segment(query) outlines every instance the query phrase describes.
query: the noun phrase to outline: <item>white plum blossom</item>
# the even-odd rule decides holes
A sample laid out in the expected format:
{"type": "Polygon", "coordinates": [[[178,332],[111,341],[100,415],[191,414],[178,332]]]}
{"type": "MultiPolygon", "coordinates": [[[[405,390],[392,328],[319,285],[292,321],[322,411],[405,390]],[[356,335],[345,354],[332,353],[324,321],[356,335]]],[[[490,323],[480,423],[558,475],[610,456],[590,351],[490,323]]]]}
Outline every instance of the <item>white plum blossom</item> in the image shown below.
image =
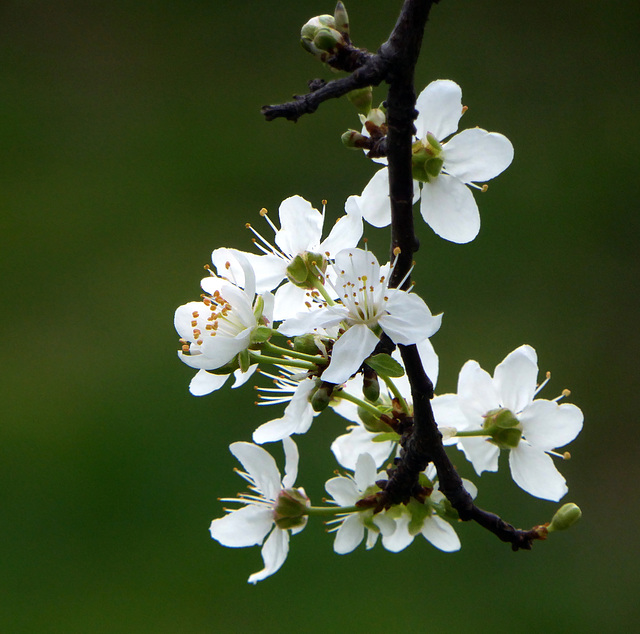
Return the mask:
{"type": "MultiPolygon", "coordinates": [[[[459,538],[451,524],[438,514],[436,507],[441,506],[445,499],[444,495],[438,490],[438,483],[436,482],[431,493],[424,502],[420,502],[414,498],[406,505],[399,505],[392,508],[387,514],[395,521],[394,530],[384,532],[382,539],[383,547],[392,552],[399,552],[411,544],[415,536],[420,534],[435,547],[445,552],[453,552],[459,550],[461,546],[459,538]]],[[[466,478],[463,482],[466,490],[474,499],[477,494],[477,488],[466,478]]],[[[433,481],[436,476],[435,467],[431,464],[425,473],[429,480],[433,481]]]]}
{"type": "MultiPolygon", "coordinates": [[[[397,448],[397,443],[393,440],[379,440],[379,432],[367,430],[358,413],[358,405],[346,399],[340,397],[339,391],[335,399],[331,402],[331,406],[335,412],[355,424],[348,427],[348,432],[336,438],[331,445],[331,449],[339,464],[346,469],[354,470],[359,456],[363,453],[369,453],[379,469],[389,458],[392,451],[397,448]]],[[[435,387],[438,376],[438,357],[429,339],[417,343],[417,348],[425,372],[435,387]]],[[[360,399],[364,399],[362,375],[356,375],[348,380],[342,390],[360,399]]],[[[400,377],[393,377],[393,382],[398,390],[404,397],[411,410],[410,386],[406,374],[400,377]]],[[[391,402],[394,396],[381,380],[379,403],[391,409],[391,402]]],[[[402,365],[402,358],[396,349],[391,356],[402,365]]]]}
{"type": "Polygon", "coordinates": [[[440,327],[442,315],[433,316],[425,302],[417,295],[395,288],[389,288],[389,266],[382,269],[373,253],[360,249],[345,249],[336,254],[334,268],[336,280],[334,284],[340,303],[328,304],[308,313],[301,313],[281,324],[277,331],[287,336],[305,334],[316,329],[340,325],[346,329],[333,346],[330,363],[321,376],[324,381],[340,385],[358,370],[362,363],[373,351],[378,342],[381,332],[385,332],[394,343],[408,345],[417,343],[433,335],[440,327]]]}
{"type": "Polygon", "coordinates": [[[568,490],[564,478],[558,471],[550,455],[558,455],[553,450],[572,441],[582,429],[583,417],[581,410],[573,404],[560,404],[555,400],[534,399],[538,392],[547,383],[537,386],[538,365],[536,352],[531,346],[523,345],[509,354],[495,369],[493,378],[474,361],[467,361],[459,374],[457,394],[447,394],[436,397],[433,402],[434,415],[439,424],[457,428],[459,435],[453,438],[479,475],[484,471],[497,471],[500,448],[508,449],[510,470],[515,483],[533,496],[554,501],[560,500],[568,490]]]}
{"type": "Polygon", "coordinates": [[[300,532],[306,524],[307,516],[301,513],[310,504],[303,488],[293,488],[297,474],[298,462],[298,452],[294,441],[287,437],[283,442],[285,454],[285,474],[282,480],[275,461],[271,455],[261,447],[245,442],[235,442],[230,447],[231,452],[240,462],[246,471],[237,471],[248,482],[251,493],[239,494],[238,498],[226,498],[221,501],[241,503],[245,505],[235,510],[229,510],[224,517],[213,520],[210,527],[211,536],[226,547],[247,547],[262,544],[263,569],[249,577],[248,581],[253,584],[273,574],[283,565],[289,551],[289,529],[293,535],[300,532]],[[300,515],[291,512],[292,507],[300,509],[300,515]],[[289,515],[282,515],[282,508],[289,510],[289,515]]]}
{"type": "MultiPolygon", "coordinates": [[[[339,554],[345,554],[353,551],[362,541],[365,535],[365,528],[367,533],[366,548],[371,549],[375,544],[380,533],[384,534],[393,531],[395,527],[394,522],[383,513],[374,514],[372,509],[347,513],[328,523],[337,523],[338,527],[331,529],[337,533],[334,543],[334,551],[339,554]]],[[[353,476],[337,476],[327,481],[325,486],[326,490],[332,498],[331,502],[343,507],[352,507],[361,499],[380,490],[375,484],[376,480],[387,475],[377,472],[374,460],[368,453],[363,453],[358,457],[353,476]]]]}
{"type": "MultiPolygon", "coordinates": [[[[201,284],[205,294],[200,302],[193,301],[181,306],[175,311],[174,324],[183,344],[179,357],[186,365],[199,370],[216,370],[231,362],[240,353],[249,348],[252,336],[259,326],[272,322],[273,296],[268,292],[256,297],[254,275],[251,267],[241,253],[235,252],[225,265],[217,266],[218,274],[211,273],[209,277],[202,279],[201,284]],[[242,286],[230,281],[231,272],[235,269],[241,272],[242,286]]],[[[195,395],[202,395],[220,388],[231,372],[220,375],[199,372],[195,377],[190,388],[195,395]]],[[[250,377],[251,368],[235,377],[242,383],[250,377]]]]}
{"type": "MultiPolygon", "coordinates": [[[[475,238],[480,229],[480,218],[477,205],[469,187],[480,188],[476,183],[483,183],[497,176],[509,166],[513,158],[513,146],[504,135],[475,127],[458,133],[446,142],[442,141],[456,132],[463,112],[461,88],[451,80],[438,80],[430,83],[418,96],[416,107],[419,114],[415,122],[417,138],[413,148],[414,182],[414,203],[420,198],[420,212],[425,222],[440,236],[455,243],[467,243],[475,238]]],[[[389,225],[391,220],[388,167],[376,173],[363,191],[360,200],[361,215],[372,225],[380,227],[389,225]]]]}
{"type": "Polygon", "coordinates": [[[313,419],[317,414],[313,409],[310,402],[311,395],[316,386],[315,378],[300,377],[284,366],[279,366],[283,373],[279,376],[262,373],[274,380],[275,387],[260,388],[262,401],[258,405],[287,403],[282,417],[271,420],[259,426],[253,433],[253,442],[260,444],[281,440],[293,434],[305,434],[311,426],[313,419]]]}
{"type": "Polygon", "coordinates": [[[271,291],[280,285],[283,280],[287,281],[278,288],[275,295],[274,319],[279,321],[291,316],[303,309],[305,302],[309,301],[310,291],[287,280],[287,268],[292,266],[298,257],[308,253],[317,254],[323,257],[331,258],[340,250],[356,246],[362,236],[363,230],[363,223],[357,196],[351,196],[345,203],[345,215],[339,218],[327,237],[322,241],[322,234],[325,217],[324,207],[321,213],[302,197],[296,195],[285,199],[279,207],[280,228],[278,229],[270,220],[265,209],[261,212],[275,233],[275,247],[248,224],[256,236],[255,246],[263,251],[263,255],[244,253],[255,270],[257,292],[271,291]]]}

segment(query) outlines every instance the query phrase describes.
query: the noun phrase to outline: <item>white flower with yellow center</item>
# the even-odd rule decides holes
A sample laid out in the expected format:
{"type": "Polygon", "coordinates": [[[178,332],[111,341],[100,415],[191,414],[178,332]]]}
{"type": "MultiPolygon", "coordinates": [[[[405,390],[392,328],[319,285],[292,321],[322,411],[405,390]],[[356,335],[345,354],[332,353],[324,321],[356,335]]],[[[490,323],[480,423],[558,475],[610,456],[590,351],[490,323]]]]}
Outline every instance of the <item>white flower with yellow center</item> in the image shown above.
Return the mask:
{"type": "MultiPolygon", "coordinates": [[[[477,128],[467,129],[455,135],[447,142],[442,141],[456,132],[463,112],[461,88],[454,82],[449,80],[437,80],[429,84],[418,97],[415,107],[419,113],[415,123],[417,137],[413,145],[412,161],[414,180],[414,203],[420,198],[420,211],[424,220],[438,235],[452,242],[465,243],[474,239],[479,232],[480,218],[477,205],[469,187],[483,190],[487,187],[478,185],[497,176],[509,166],[513,158],[513,148],[509,140],[501,134],[477,128]]],[[[391,219],[388,168],[384,168],[375,174],[363,191],[360,200],[362,215],[372,225],[379,227],[390,225],[391,219]]]]}
{"type": "Polygon", "coordinates": [[[338,253],[335,257],[333,286],[340,300],[332,305],[327,305],[309,313],[300,314],[282,323],[278,330],[286,336],[305,334],[317,328],[326,328],[340,324],[345,331],[334,344],[329,365],[322,375],[324,381],[337,384],[344,382],[359,369],[362,363],[373,351],[382,332],[386,333],[394,343],[408,345],[417,343],[433,335],[440,328],[442,315],[433,316],[425,302],[417,295],[395,288],[388,288],[390,266],[381,268],[376,258],[371,252],[359,249],[346,249],[338,253]]]}

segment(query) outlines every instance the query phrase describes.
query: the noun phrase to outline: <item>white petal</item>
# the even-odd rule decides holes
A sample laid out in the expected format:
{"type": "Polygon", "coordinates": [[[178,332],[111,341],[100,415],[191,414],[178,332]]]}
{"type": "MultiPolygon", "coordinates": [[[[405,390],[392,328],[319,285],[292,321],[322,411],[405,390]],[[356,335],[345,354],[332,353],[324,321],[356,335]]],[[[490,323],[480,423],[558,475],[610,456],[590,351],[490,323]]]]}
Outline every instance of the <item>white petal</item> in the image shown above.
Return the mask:
{"type": "Polygon", "coordinates": [[[433,316],[425,302],[418,295],[401,291],[394,291],[386,305],[387,314],[379,318],[378,322],[387,335],[396,343],[408,345],[423,341],[424,339],[433,335],[441,327],[442,315],[433,316]]]}
{"type": "Polygon", "coordinates": [[[345,207],[346,215],[339,218],[331,230],[328,236],[320,245],[320,252],[324,255],[326,251],[332,256],[341,250],[356,247],[363,234],[363,228],[362,215],[359,203],[360,197],[356,196],[350,196],[345,203],[345,207]]]}
{"type": "Polygon", "coordinates": [[[373,457],[367,453],[363,453],[357,459],[354,477],[359,490],[363,492],[370,486],[375,483],[377,474],[376,467],[373,457]]]}
{"type": "Polygon", "coordinates": [[[348,516],[337,531],[334,543],[334,551],[339,554],[346,554],[353,551],[361,542],[364,536],[364,526],[356,513],[348,516]]]}
{"type": "Polygon", "coordinates": [[[470,424],[476,428],[480,428],[483,423],[483,417],[491,410],[498,408],[501,404],[492,378],[486,371],[482,369],[476,361],[470,360],[461,369],[458,380],[458,388],[459,406],[469,420],[470,424]]]}
{"type": "Polygon", "coordinates": [[[252,364],[245,373],[240,369],[234,371],[233,375],[235,380],[232,386],[231,385],[232,389],[236,389],[240,387],[246,383],[253,375],[258,368],[258,364],[252,364]]]}
{"type": "Polygon", "coordinates": [[[562,447],[577,437],[583,427],[583,415],[581,410],[573,404],[564,404],[558,405],[555,401],[539,400],[533,401],[518,417],[522,425],[525,438],[531,445],[546,450],[562,447]]]}
{"type": "Polygon", "coordinates": [[[510,451],[509,462],[512,476],[516,484],[533,496],[554,501],[560,500],[568,490],[564,477],[558,472],[551,457],[542,450],[531,446],[522,440],[516,448],[510,451]]]}
{"type": "Polygon", "coordinates": [[[424,371],[432,382],[435,389],[437,383],[439,371],[439,359],[429,338],[417,343],[417,347],[424,371]]]}
{"type": "Polygon", "coordinates": [[[268,507],[250,504],[213,521],[210,527],[211,537],[226,547],[246,547],[261,544],[274,523],[272,510],[268,507]]]}
{"type": "Polygon", "coordinates": [[[421,532],[425,538],[437,548],[445,552],[451,552],[459,550],[461,545],[458,535],[450,524],[435,514],[430,517],[425,518],[421,532]]]}
{"type": "Polygon", "coordinates": [[[433,230],[437,234],[445,239],[459,244],[468,243],[476,237],[480,228],[480,217],[476,202],[469,188],[453,176],[442,173],[430,182],[423,184],[421,195],[420,209],[423,219],[433,230]]]}
{"type": "MultiPolygon", "coordinates": [[[[204,335],[201,348],[203,355],[207,357],[209,362],[208,365],[199,365],[195,366],[185,359],[181,360],[192,367],[203,367],[206,369],[216,369],[231,361],[237,354],[249,347],[252,329],[247,328],[232,337],[226,336],[220,334],[213,336],[204,335]]],[[[195,355],[191,357],[195,363],[199,363],[195,355]]]]}
{"type": "Polygon", "coordinates": [[[305,334],[313,331],[314,329],[328,327],[339,323],[348,316],[347,308],[334,306],[327,308],[317,308],[305,313],[298,313],[293,317],[285,320],[278,328],[278,332],[286,336],[293,336],[305,334]]]}
{"type": "Polygon", "coordinates": [[[192,313],[196,312],[201,315],[206,314],[204,310],[208,311],[208,309],[203,302],[197,302],[193,301],[178,307],[174,314],[174,326],[180,337],[188,341],[194,341],[193,327],[192,322],[194,318],[192,313]]]}
{"type": "Polygon", "coordinates": [[[254,584],[274,574],[283,564],[288,554],[289,546],[289,535],[287,531],[275,528],[263,546],[261,553],[265,567],[260,571],[251,575],[247,581],[254,584]]]}
{"type": "Polygon", "coordinates": [[[201,369],[192,379],[189,385],[189,390],[193,396],[201,396],[206,395],[221,388],[224,384],[230,375],[226,374],[212,374],[201,369]]]}
{"type": "Polygon", "coordinates": [[[270,254],[261,255],[246,253],[245,255],[255,271],[256,283],[256,293],[274,290],[286,276],[286,271],[289,261],[281,257],[270,254]]]}
{"type": "MultiPolygon", "coordinates": [[[[432,401],[432,408],[436,422],[439,427],[451,427],[461,432],[469,427],[469,421],[467,417],[460,407],[459,396],[455,394],[445,394],[434,397],[432,401]]],[[[454,436],[448,444],[456,441],[454,436]]]]}
{"type": "Polygon", "coordinates": [[[359,498],[359,492],[353,479],[342,476],[338,476],[328,480],[325,484],[325,489],[333,499],[336,502],[341,506],[352,506],[359,498]]]}
{"type": "Polygon", "coordinates": [[[304,302],[309,301],[307,290],[299,287],[291,283],[287,282],[278,288],[275,294],[275,300],[274,313],[273,317],[275,321],[282,321],[294,317],[299,313],[308,312],[304,302]]]}
{"type": "Polygon", "coordinates": [[[363,218],[370,224],[376,227],[384,227],[389,225],[391,221],[391,208],[389,196],[389,183],[388,168],[384,168],[376,172],[364,189],[360,198],[360,208],[363,218]]]}
{"type": "Polygon", "coordinates": [[[289,488],[294,486],[297,477],[299,457],[299,452],[296,443],[290,438],[288,437],[283,439],[283,446],[285,457],[285,474],[282,481],[283,488],[289,488]]]}
{"type": "Polygon", "coordinates": [[[408,546],[413,542],[414,536],[410,534],[408,527],[411,518],[408,513],[403,513],[399,518],[395,519],[395,530],[391,533],[383,533],[382,541],[384,548],[392,552],[399,552],[408,546]]]}
{"type": "Polygon", "coordinates": [[[534,349],[526,345],[520,347],[512,352],[494,369],[494,382],[501,401],[501,405],[509,409],[514,413],[522,411],[527,405],[531,404],[537,388],[536,384],[538,371],[537,360],[534,349]]]}
{"type": "Polygon", "coordinates": [[[446,172],[456,177],[465,183],[485,182],[495,177],[505,170],[512,162],[514,154],[513,146],[506,137],[498,133],[491,133],[479,128],[472,128],[464,131],[456,135],[447,143],[443,146],[444,152],[444,168],[446,172]]]}
{"type": "Polygon", "coordinates": [[[358,370],[364,361],[373,351],[379,340],[377,336],[365,325],[358,324],[348,329],[336,342],[333,347],[330,364],[322,375],[322,380],[336,384],[342,383],[358,370]]]}
{"type": "Polygon", "coordinates": [[[281,203],[279,210],[281,229],[276,233],[275,242],[286,255],[294,256],[318,246],[321,239],[323,220],[322,214],[307,201],[299,196],[292,196],[281,203]]]}
{"type": "Polygon", "coordinates": [[[243,466],[245,470],[253,479],[257,488],[263,495],[267,499],[273,501],[281,489],[281,485],[280,474],[274,459],[266,450],[251,443],[243,442],[235,442],[230,445],[230,451],[240,462],[243,466]]]}
{"type": "Polygon", "coordinates": [[[481,437],[467,437],[458,439],[457,447],[462,450],[466,457],[472,464],[478,476],[484,471],[490,471],[494,472],[498,470],[499,448],[481,437]]]}
{"type": "Polygon", "coordinates": [[[430,83],[420,94],[417,99],[416,108],[419,113],[415,123],[418,138],[424,139],[429,131],[439,140],[441,140],[457,131],[459,121],[462,115],[462,94],[461,89],[455,82],[448,80],[437,80],[430,83]]]}
{"type": "Polygon", "coordinates": [[[394,441],[377,442],[373,442],[374,434],[367,431],[361,424],[348,431],[350,432],[335,439],[331,445],[331,449],[338,463],[346,469],[355,470],[358,456],[365,452],[371,455],[377,467],[381,467],[388,459],[391,452],[395,446],[394,441]]]}

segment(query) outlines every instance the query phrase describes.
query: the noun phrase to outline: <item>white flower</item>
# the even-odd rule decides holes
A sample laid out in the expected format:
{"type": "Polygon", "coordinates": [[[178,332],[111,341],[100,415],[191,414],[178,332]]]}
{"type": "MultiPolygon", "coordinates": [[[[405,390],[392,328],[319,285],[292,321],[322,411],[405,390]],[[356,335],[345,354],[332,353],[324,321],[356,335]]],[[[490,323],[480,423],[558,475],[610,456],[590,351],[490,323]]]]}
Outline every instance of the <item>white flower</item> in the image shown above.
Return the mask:
{"type": "Polygon", "coordinates": [[[486,435],[453,438],[480,475],[484,471],[497,471],[500,448],[508,449],[510,470],[515,483],[533,496],[556,501],[560,500],[568,490],[564,478],[557,470],[549,454],[556,455],[552,449],[564,446],[575,438],[582,428],[583,418],[581,410],[573,404],[558,404],[556,400],[533,399],[546,382],[537,387],[538,364],[536,352],[531,346],[523,345],[508,355],[495,369],[493,378],[474,361],[467,361],[459,375],[457,395],[448,394],[436,397],[433,402],[434,415],[439,424],[453,427],[462,432],[480,434],[484,431],[486,435]]]}
{"type": "MultiPolygon", "coordinates": [[[[363,233],[363,225],[357,196],[351,196],[345,203],[346,214],[339,218],[327,237],[322,241],[322,233],[325,216],[324,207],[322,213],[300,196],[293,196],[284,200],[279,207],[280,230],[273,224],[264,209],[262,214],[275,232],[275,247],[271,244],[249,225],[257,238],[255,244],[265,255],[259,255],[248,253],[244,254],[253,266],[256,274],[257,292],[272,291],[287,277],[287,268],[291,266],[296,258],[308,252],[331,258],[340,250],[356,246],[363,233]]],[[[303,309],[305,301],[309,301],[309,290],[287,281],[278,290],[275,295],[274,319],[279,321],[291,316],[303,309]]]]}
{"type": "MultiPolygon", "coordinates": [[[[331,406],[339,415],[356,424],[349,427],[347,433],[336,438],[331,445],[331,449],[339,464],[346,469],[354,470],[359,455],[366,452],[372,456],[377,467],[381,467],[389,458],[392,451],[397,448],[397,443],[392,440],[378,441],[379,432],[370,431],[365,427],[358,414],[358,406],[349,400],[339,398],[340,391],[335,399],[331,402],[331,406]]],[[[416,345],[425,371],[435,387],[438,375],[438,357],[429,339],[426,339],[416,345]]],[[[365,398],[362,390],[363,380],[362,375],[356,375],[347,381],[343,390],[361,399],[365,398]]],[[[411,410],[411,395],[409,382],[406,374],[401,377],[393,378],[394,383],[407,402],[411,410]]],[[[379,402],[390,407],[393,395],[381,380],[381,393],[379,402]]],[[[401,356],[396,349],[391,356],[402,365],[401,356]]]]}
{"type": "MultiPolygon", "coordinates": [[[[505,136],[478,128],[464,130],[445,143],[440,142],[457,131],[459,121],[463,113],[461,88],[451,80],[437,80],[429,84],[418,97],[416,107],[419,113],[415,123],[417,140],[413,147],[414,179],[420,170],[420,180],[414,180],[414,203],[420,198],[420,210],[424,220],[438,235],[452,242],[465,243],[474,239],[479,232],[480,218],[476,202],[468,186],[479,188],[477,183],[483,183],[497,176],[509,166],[513,158],[513,147],[505,136]]],[[[362,193],[360,203],[363,218],[376,227],[387,226],[391,220],[388,168],[384,168],[375,174],[362,193]]]]}
{"type": "MultiPolygon", "coordinates": [[[[216,370],[230,362],[250,345],[252,335],[260,324],[272,321],[273,296],[268,293],[256,297],[254,275],[250,265],[241,253],[225,249],[226,265],[217,265],[218,275],[212,273],[201,281],[201,285],[206,294],[201,302],[189,302],[175,310],[174,325],[183,342],[183,349],[177,353],[181,360],[190,367],[200,370],[216,370]],[[242,285],[232,282],[239,274],[242,280],[242,285]]],[[[193,388],[197,394],[204,394],[219,388],[224,379],[209,375],[199,374],[193,388]]]]}
{"type": "Polygon", "coordinates": [[[247,472],[237,471],[248,482],[251,494],[239,494],[238,498],[222,499],[226,502],[237,502],[245,505],[240,508],[229,511],[227,515],[212,522],[210,529],[211,536],[221,544],[228,547],[247,547],[264,543],[262,548],[263,570],[253,574],[247,579],[251,583],[255,583],[275,573],[283,564],[287,557],[289,546],[289,530],[294,534],[300,532],[306,524],[307,515],[293,516],[285,516],[287,528],[282,528],[282,515],[277,515],[283,495],[290,502],[292,498],[301,508],[310,504],[302,488],[293,489],[298,467],[298,453],[296,445],[289,437],[283,441],[285,454],[285,475],[281,481],[280,473],[272,456],[261,447],[245,442],[237,442],[230,445],[230,450],[243,466],[247,472]]]}
{"type": "Polygon", "coordinates": [[[363,361],[372,353],[379,340],[379,331],[384,331],[394,343],[408,345],[417,343],[431,336],[439,329],[442,315],[433,316],[424,301],[418,296],[396,288],[388,288],[388,275],[381,275],[381,267],[372,252],[359,249],[346,249],[336,254],[334,267],[336,275],[335,287],[338,292],[340,303],[331,306],[326,305],[309,313],[299,314],[294,318],[286,320],[277,330],[286,336],[305,334],[316,328],[324,328],[341,324],[348,329],[334,344],[329,365],[322,375],[324,381],[339,384],[345,381],[358,370],[363,361]]]}
{"type": "MultiPolygon", "coordinates": [[[[436,482],[431,493],[423,503],[413,498],[407,505],[399,505],[390,509],[389,516],[394,518],[395,524],[395,530],[383,534],[383,546],[392,552],[399,552],[412,543],[415,536],[421,534],[435,547],[445,552],[452,552],[460,549],[461,545],[458,537],[452,526],[438,514],[436,507],[442,509],[445,497],[438,489],[438,483],[436,482]]],[[[464,487],[474,499],[478,493],[474,484],[463,478],[464,487]]],[[[436,476],[436,469],[431,463],[424,473],[432,483],[436,476]]]]}
{"type": "MultiPolygon", "coordinates": [[[[367,529],[366,549],[370,549],[375,545],[379,532],[385,533],[394,530],[394,523],[383,513],[374,514],[372,509],[361,511],[346,513],[333,522],[338,523],[338,527],[333,529],[336,533],[334,544],[334,551],[339,554],[345,554],[354,550],[361,542],[367,529]]],[[[378,474],[374,460],[368,453],[363,453],[358,458],[353,477],[349,476],[337,476],[327,481],[325,487],[335,504],[344,507],[354,506],[359,500],[379,490],[374,482],[385,474],[378,474]]]]}
{"type": "Polygon", "coordinates": [[[278,376],[262,373],[274,380],[275,387],[265,388],[260,388],[262,401],[258,405],[287,403],[282,417],[271,420],[259,426],[253,433],[253,441],[259,444],[281,440],[293,434],[302,434],[308,431],[316,414],[311,405],[310,397],[316,386],[315,378],[300,377],[284,366],[280,366],[283,374],[278,376]]]}

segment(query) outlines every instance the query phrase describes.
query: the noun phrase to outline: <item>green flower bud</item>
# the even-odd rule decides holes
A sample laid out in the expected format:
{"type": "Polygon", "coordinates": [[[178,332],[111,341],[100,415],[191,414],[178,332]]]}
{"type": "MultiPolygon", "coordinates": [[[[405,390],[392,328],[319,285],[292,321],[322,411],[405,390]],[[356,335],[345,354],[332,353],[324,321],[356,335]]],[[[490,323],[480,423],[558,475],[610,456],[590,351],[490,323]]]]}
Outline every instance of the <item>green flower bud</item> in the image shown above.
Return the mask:
{"type": "Polygon", "coordinates": [[[358,406],[357,412],[359,417],[367,431],[375,433],[387,433],[391,431],[391,428],[378,417],[369,410],[358,406]]]}
{"type": "Polygon", "coordinates": [[[386,124],[386,112],[381,108],[372,108],[366,118],[366,122],[372,124],[376,127],[380,127],[386,124]]]}
{"type": "Polygon", "coordinates": [[[334,12],[335,27],[342,35],[349,36],[349,20],[348,15],[346,9],[344,5],[341,1],[338,1],[334,12]]]}
{"type": "Polygon", "coordinates": [[[334,384],[322,383],[312,396],[310,402],[312,407],[315,412],[320,412],[326,409],[330,403],[334,387],[334,384]]]}
{"type": "Polygon", "coordinates": [[[365,372],[363,378],[363,394],[366,400],[375,403],[379,399],[380,393],[380,387],[377,375],[373,371],[365,372]]]}
{"type": "Polygon", "coordinates": [[[316,343],[316,336],[310,333],[304,335],[296,336],[293,340],[293,348],[295,351],[307,354],[314,355],[318,354],[319,349],[316,343]]]}
{"type": "Polygon", "coordinates": [[[319,275],[325,272],[327,265],[327,259],[321,254],[310,252],[306,252],[296,256],[287,267],[286,271],[288,279],[296,286],[307,289],[315,287],[319,275]]]}
{"type": "Polygon", "coordinates": [[[358,113],[367,116],[371,110],[372,102],[372,96],[373,90],[371,86],[354,90],[348,93],[347,97],[349,100],[355,107],[358,113]]]}
{"type": "Polygon", "coordinates": [[[332,28],[325,27],[318,29],[313,39],[313,44],[317,49],[331,53],[335,52],[340,46],[344,45],[344,38],[338,31],[332,28]]]}
{"type": "Polygon", "coordinates": [[[319,29],[327,27],[331,28],[335,28],[336,26],[335,20],[333,16],[326,14],[317,16],[308,21],[301,29],[301,38],[311,40],[313,40],[319,29]]]}
{"type": "Polygon", "coordinates": [[[370,138],[366,137],[359,132],[351,129],[342,134],[341,139],[343,145],[349,149],[362,149],[367,147],[370,142],[370,138]]]}
{"type": "Polygon", "coordinates": [[[264,298],[260,295],[258,295],[255,301],[253,311],[254,315],[258,321],[261,319],[264,308],[264,298]]]}
{"type": "Polygon", "coordinates": [[[296,528],[302,526],[306,523],[306,509],[310,506],[310,502],[303,488],[291,488],[282,490],[279,494],[274,509],[274,518],[276,526],[281,529],[285,529],[296,528]]]}
{"type": "Polygon", "coordinates": [[[549,532],[556,531],[566,530],[578,521],[582,515],[581,509],[575,503],[566,503],[555,513],[550,524],[547,529],[549,532]]]}

